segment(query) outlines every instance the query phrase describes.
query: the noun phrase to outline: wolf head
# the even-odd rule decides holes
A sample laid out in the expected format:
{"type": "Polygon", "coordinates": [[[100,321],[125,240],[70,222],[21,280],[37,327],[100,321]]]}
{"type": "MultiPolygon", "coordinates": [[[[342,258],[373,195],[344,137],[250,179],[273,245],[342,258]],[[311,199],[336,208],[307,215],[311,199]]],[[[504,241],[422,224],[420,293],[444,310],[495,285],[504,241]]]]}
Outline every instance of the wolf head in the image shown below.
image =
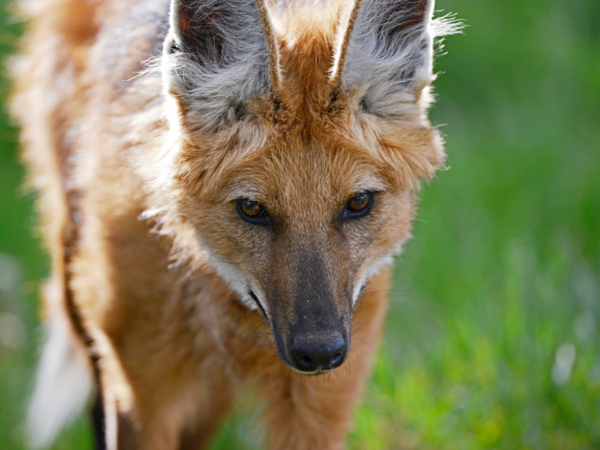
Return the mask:
{"type": "Polygon", "coordinates": [[[419,179],[429,179],[444,161],[443,140],[427,119],[435,37],[457,31],[448,21],[432,20],[434,0],[359,0],[328,5],[294,3],[265,5],[264,0],[172,0],[169,33],[164,44],[161,68],[171,131],[159,182],[170,198],[180,253],[193,261],[208,261],[249,308],[259,309],[269,323],[280,357],[291,368],[306,373],[319,373],[340,367],[350,350],[352,313],[369,279],[392,260],[409,237],[419,179]]]}

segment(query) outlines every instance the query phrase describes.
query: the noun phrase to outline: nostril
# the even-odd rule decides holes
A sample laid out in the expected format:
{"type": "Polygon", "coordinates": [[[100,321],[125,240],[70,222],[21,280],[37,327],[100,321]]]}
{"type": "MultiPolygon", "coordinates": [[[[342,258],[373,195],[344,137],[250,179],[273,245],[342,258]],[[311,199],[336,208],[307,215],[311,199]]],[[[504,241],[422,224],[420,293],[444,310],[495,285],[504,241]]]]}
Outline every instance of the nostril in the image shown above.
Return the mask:
{"type": "Polygon", "coordinates": [[[307,356],[301,356],[298,360],[299,364],[300,364],[305,367],[311,367],[312,365],[312,360],[307,356]]]}
{"type": "Polygon", "coordinates": [[[339,352],[335,354],[331,361],[331,363],[333,366],[337,366],[340,362],[342,362],[343,357],[343,353],[341,352],[339,352]]]}

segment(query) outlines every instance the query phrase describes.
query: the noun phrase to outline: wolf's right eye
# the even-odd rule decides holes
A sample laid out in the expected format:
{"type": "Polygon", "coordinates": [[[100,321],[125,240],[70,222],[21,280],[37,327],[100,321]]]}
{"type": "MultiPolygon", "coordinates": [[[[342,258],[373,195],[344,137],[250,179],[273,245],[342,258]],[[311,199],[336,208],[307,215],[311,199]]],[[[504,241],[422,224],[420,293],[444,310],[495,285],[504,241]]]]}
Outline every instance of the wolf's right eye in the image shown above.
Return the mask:
{"type": "Polygon", "coordinates": [[[270,218],[264,207],[257,202],[252,200],[246,199],[239,199],[237,202],[237,208],[240,215],[243,219],[249,222],[254,224],[265,225],[270,226],[270,218]]]}

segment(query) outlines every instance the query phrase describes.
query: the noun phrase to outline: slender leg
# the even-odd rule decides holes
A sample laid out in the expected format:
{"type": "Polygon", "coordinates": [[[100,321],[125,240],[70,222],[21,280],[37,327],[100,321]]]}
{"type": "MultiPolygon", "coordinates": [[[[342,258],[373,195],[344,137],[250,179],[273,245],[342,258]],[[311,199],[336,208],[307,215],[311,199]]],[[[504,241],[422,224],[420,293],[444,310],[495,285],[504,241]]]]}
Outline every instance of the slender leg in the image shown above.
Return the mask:
{"type": "Polygon", "coordinates": [[[184,431],[182,434],[179,450],[202,450],[208,448],[215,431],[222,419],[229,409],[231,399],[226,393],[219,393],[218,398],[216,396],[210,408],[205,407],[204,411],[189,430],[184,431]]]}
{"type": "Polygon", "coordinates": [[[127,415],[119,413],[117,419],[117,434],[118,450],[134,450],[138,449],[136,434],[135,428],[130,417],[127,415]]]}
{"type": "Polygon", "coordinates": [[[130,384],[132,403],[126,411],[122,409],[128,396],[119,391],[119,382],[105,383],[110,388],[103,391],[106,429],[106,450],[200,450],[207,447],[215,429],[228,410],[234,394],[234,390],[225,374],[220,369],[210,374],[208,370],[201,373],[207,377],[205,381],[199,374],[194,372],[172,383],[155,384],[149,388],[142,388],[141,381],[130,384]]]}
{"type": "Polygon", "coordinates": [[[140,406],[140,411],[119,411],[118,406],[108,405],[105,399],[105,408],[108,414],[105,422],[109,425],[107,429],[107,450],[200,450],[206,448],[209,443],[215,429],[227,411],[230,404],[230,395],[223,395],[223,391],[216,391],[214,396],[198,395],[190,385],[190,396],[194,398],[192,403],[199,406],[195,412],[181,406],[180,402],[149,405],[142,402],[140,406]]]}

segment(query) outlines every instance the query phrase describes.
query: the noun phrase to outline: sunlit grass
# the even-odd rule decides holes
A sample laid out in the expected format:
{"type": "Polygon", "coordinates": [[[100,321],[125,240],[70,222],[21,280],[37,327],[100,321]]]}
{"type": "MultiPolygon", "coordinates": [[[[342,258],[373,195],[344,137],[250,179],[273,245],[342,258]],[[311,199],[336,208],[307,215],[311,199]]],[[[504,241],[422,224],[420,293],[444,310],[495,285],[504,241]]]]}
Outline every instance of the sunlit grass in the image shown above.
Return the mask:
{"type": "Polygon", "coordinates": [[[414,322],[414,314],[404,316],[402,302],[394,307],[387,345],[381,352],[366,401],[360,413],[354,438],[356,448],[442,448],[446,449],[515,448],[576,449],[595,448],[600,440],[597,424],[600,417],[600,360],[597,355],[598,335],[593,317],[597,317],[598,279],[568,247],[544,261],[535,261],[535,254],[519,243],[508,247],[499,264],[499,275],[491,278],[487,286],[468,303],[457,297],[454,308],[451,304],[427,312],[430,329],[421,333],[404,333],[403,323],[414,322]],[[378,437],[374,447],[368,442],[375,433],[378,437]],[[405,434],[409,434],[409,446],[404,442],[405,434]],[[382,435],[389,437],[381,444],[382,435]],[[568,355],[573,348],[576,355],[568,355]]]}

